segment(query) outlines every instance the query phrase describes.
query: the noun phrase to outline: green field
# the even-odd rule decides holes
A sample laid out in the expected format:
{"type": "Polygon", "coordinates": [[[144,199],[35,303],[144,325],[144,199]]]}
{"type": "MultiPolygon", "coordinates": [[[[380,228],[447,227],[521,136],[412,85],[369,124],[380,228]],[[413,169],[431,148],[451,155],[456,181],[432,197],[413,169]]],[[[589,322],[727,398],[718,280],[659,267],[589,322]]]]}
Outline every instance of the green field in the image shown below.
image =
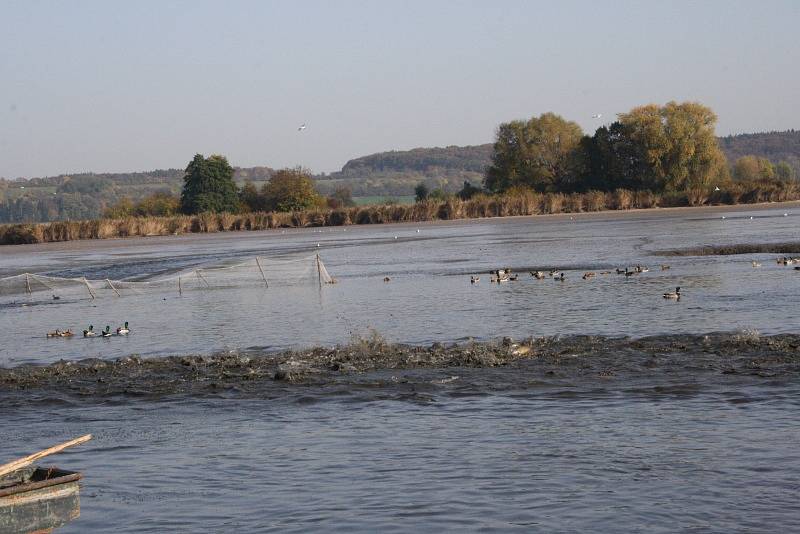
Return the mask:
{"type": "Polygon", "coordinates": [[[408,195],[406,196],[372,196],[352,197],[355,203],[360,206],[385,204],[388,201],[394,201],[399,204],[413,204],[415,201],[415,195],[408,195]]]}

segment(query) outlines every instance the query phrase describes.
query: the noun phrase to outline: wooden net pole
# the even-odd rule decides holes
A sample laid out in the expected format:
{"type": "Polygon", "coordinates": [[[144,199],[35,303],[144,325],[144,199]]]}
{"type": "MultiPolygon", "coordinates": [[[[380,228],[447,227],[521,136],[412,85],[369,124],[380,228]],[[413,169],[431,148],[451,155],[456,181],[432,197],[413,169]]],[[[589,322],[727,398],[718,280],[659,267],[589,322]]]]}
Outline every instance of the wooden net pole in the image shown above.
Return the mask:
{"type": "Polygon", "coordinates": [[[262,267],[260,263],[260,260],[258,256],[256,256],[256,262],[260,271],[266,287],[268,288],[268,282],[262,267]]]}

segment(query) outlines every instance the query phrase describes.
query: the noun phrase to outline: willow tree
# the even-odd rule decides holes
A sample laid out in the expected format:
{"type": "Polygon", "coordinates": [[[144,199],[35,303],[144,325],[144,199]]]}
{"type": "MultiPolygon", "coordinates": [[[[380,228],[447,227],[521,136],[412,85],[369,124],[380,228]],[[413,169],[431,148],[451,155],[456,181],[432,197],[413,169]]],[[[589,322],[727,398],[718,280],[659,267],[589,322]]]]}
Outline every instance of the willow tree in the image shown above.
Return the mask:
{"type": "Polygon", "coordinates": [[[582,163],[581,141],[583,133],[579,125],[552,113],[545,113],[526,121],[517,120],[501,124],[498,129],[491,157],[492,164],[487,170],[484,183],[487,189],[494,192],[501,192],[517,186],[529,187],[539,191],[553,191],[572,187],[572,182],[578,177],[582,163]]]}
{"type": "Polygon", "coordinates": [[[263,186],[262,193],[267,209],[282,212],[300,211],[322,207],[326,203],[316,190],[310,173],[300,168],[293,169],[283,169],[276,172],[272,175],[268,183],[263,186]]]}
{"type": "Polygon", "coordinates": [[[200,154],[196,154],[192,161],[187,166],[184,177],[184,184],[181,196],[181,212],[188,214],[192,214],[204,212],[237,212],[239,207],[237,187],[233,179],[234,171],[224,156],[218,155],[213,155],[206,158],[200,154]]]}
{"type": "Polygon", "coordinates": [[[635,108],[627,113],[619,114],[619,120],[625,129],[625,133],[636,146],[640,156],[646,164],[646,172],[650,175],[642,177],[642,183],[652,183],[652,188],[676,191],[707,187],[716,180],[722,179],[726,174],[725,158],[719,146],[715,133],[716,116],[710,108],[694,102],[669,102],[663,108],[653,104],[635,108]]]}

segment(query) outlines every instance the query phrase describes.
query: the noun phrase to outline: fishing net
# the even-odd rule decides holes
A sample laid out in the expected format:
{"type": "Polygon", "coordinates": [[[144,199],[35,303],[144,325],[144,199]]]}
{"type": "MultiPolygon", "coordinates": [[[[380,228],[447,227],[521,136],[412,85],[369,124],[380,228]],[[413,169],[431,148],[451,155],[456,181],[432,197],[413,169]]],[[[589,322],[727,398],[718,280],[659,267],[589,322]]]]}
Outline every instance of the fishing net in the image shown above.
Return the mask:
{"type": "Polygon", "coordinates": [[[335,283],[319,256],[315,255],[297,259],[276,259],[259,256],[238,263],[192,268],[167,276],[141,281],[57,277],[30,273],[0,278],[0,299],[16,298],[27,295],[46,296],[53,299],[95,298],[141,294],[183,293],[187,291],[212,290],[243,287],[318,286],[335,283]]]}

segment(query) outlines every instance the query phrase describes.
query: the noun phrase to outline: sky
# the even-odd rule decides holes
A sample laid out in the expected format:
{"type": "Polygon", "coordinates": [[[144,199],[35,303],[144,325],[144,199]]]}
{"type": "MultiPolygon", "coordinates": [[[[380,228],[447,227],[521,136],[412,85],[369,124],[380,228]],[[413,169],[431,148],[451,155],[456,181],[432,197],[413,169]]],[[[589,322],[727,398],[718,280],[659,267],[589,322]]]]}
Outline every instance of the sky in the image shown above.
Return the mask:
{"type": "Polygon", "coordinates": [[[692,100],[710,106],[718,115],[718,135],[800,128],[800,1],[498,1],[200,1],[72,1],[0,0],[0,178],[30,177],[82,172],[120,172],[185,167],[194,154],[224,153],[234,166],[303,166],[320,173],[338,170],[349,159],[379,151],[492,142],[498,124],[551,111],[578,122],[586,133],[637,105],[692,100]]]}

